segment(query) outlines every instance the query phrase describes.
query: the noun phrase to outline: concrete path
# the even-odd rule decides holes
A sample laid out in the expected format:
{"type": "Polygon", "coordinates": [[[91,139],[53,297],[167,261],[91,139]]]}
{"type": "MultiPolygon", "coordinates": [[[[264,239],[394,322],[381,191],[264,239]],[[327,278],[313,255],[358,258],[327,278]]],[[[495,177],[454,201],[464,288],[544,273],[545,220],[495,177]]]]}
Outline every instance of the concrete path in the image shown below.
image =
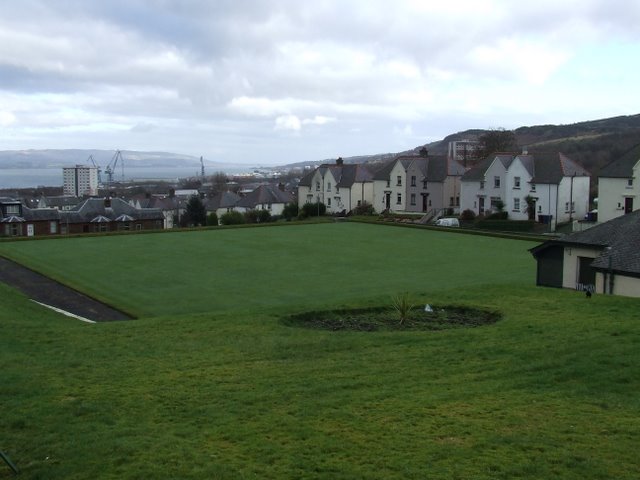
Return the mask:
{"type": "Polygon", "coordinates": [[[89,297],[8,259],[0,256],[0,281],[22,292],[34,301],[72,314],[90,320],[98,322],[133,319],[124,313],[89,297]]]}

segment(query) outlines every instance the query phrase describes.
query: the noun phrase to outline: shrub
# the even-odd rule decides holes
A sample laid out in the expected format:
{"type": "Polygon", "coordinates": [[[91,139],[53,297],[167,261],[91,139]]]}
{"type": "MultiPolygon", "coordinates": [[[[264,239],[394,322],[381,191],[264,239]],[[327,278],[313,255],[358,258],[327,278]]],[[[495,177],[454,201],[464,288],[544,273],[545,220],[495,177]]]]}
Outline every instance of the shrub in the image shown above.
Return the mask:
{"type": "Polygon", "coordinates": [[[461,211],[460,220],[466,222],[472,222],[476,219],[476,215],[474,211],[469,209],[467,209],[462,212],[461,211]]]}
{"type": "Polygon", "coordinates": [[[324,215],[326,212],[326,206],[320,202],[314,203],[305,203],[299,213],[298,218],[304,219],[309,217],[320,216],[324,215]]]}
{"type": "Polygon", "coordinates": [[[287,221],[289,221],[297,217],[299,212],[298,204],[296,202],[292,202],[285,205],[282,215],[287,221]]]}
{"type": "Polygon", "coordinates": [[[220,223],[223,225],[228,225],[245,224],[245,218],[243,214],[234,210],[223,214],[220,218],[220,223]]]}
{"type": "Polygon", "coordinates": [[[525,221],[496,220],[490,219],[484,219],[486,220],[481,220],[476,223],[477,228],[489,230],[505,231],[510,232],[528,232],[533,230],[535,222],[527,220],[525,221]]]}
{"type": "Polygon", "coordinates": [[[375,215],[376,213],[374,207],[370,204],[366,202],[363,202],[362,204],[358,206],[351,210],[350,214],[353,215],[375,215]]]}
{"type": "Polygon", "coordinates": [[[217,214],[213,212],[208,215],[207,214],[206,225],[209,226],[218,226],[219,224],[217,214]]]}
{"type": "Polygon", "coordinates": [[[399,294],[392,298],[392,303],[393,307],[398,314],[399,318],[399,323],[402,324],[406,321],[411,311],[413,310],[414,306],[411,301],[409,294],[406,291],[405,293],[399,294]]]}

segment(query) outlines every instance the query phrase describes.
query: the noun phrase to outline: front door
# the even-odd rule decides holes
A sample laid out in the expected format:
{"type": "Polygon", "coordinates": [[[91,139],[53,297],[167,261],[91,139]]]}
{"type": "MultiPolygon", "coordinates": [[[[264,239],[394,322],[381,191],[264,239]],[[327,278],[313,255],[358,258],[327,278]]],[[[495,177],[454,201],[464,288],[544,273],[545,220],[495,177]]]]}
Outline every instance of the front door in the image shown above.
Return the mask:
{"type": "Polygon", "coordinates": [[[422,196],[422,211],[425,212],[427,211],[427,196],[428,195],[424,194],[422,196]]]}
{"type": "Polygon", "coordinates": [[[583,257],[578,257],[578,268],[577,283],[576,290],[583,290],[594,291],[595,285],[596,272],[591,266],[594,260],[593,258],[583,257]]]}
{"type": "Polygon", "coordinates": [[[484,197],[479,197],[479,203],[478,201],[479,211],[479,215],[483,215],[485,211],[485,201],[484,197]]]}
{"type": "Polygon", "coordinates": [[[631,197],[626,197],[624,203],[624,210],[625,214],[631,213],[633,210],[633,198],[631,197]]]}
{"type": "Polygon", "coordinates": [[[27,224],[27,236],[31,237],[34,236],[34,225],[32,224],[27,224]]]}
{"type": "Polygon", "coordinates": [[[391,209],[390,208],[391,202],[391,193],[386,193],[385,196],[385,205],[387,210],[391,209]]]}

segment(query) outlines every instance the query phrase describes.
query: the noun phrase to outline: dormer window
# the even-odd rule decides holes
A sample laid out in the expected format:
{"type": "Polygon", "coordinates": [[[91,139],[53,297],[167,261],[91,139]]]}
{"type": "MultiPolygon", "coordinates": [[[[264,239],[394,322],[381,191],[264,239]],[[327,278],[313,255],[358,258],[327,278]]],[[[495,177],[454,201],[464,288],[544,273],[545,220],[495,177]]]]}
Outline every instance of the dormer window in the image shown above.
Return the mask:
{"type": "Polygon", "coordinates": [[[331,192],[331,184],[329,181],[327,184],[327,192],[331,192]]]}
{"type": "Polygon", "coordinates": [[[398,175],[397,178],[397,186],[401,186],[402,184],[402,176],[398,175]]]}
{"type": "Polygon", "coordinates": [[[320,181],[317,181],[316,184],[316,191],[320,191],[320,181]]]}
{"type": "Polygon", "coordinates": [[[414,187],[416,186],[416,176],[411,176],[411,186],[414,187]]]}
{"type": "Polygon", "coordinates": [[[494,179],[494,188],[500,188],[501,182],[501,180],[499,176],[495,176],[494,179]]]}
{"type": "Polygon", "coordinates": [[[514,189],[520,189],[521,183],[521,178],[519,177],[514,177],[514,189]]]}

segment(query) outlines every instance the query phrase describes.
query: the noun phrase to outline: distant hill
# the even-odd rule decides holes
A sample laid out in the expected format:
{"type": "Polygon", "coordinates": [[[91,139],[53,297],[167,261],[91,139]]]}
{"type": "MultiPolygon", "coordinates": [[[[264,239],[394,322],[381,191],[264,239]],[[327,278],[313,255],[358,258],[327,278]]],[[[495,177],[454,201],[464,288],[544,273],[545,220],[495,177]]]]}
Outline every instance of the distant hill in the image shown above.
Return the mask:
{"type": "MultiPolygon", "coordinates": [[[[623,154],[634,146],[640,143],[640,115],[614,117],[565,125],[554,125],[524,126],[514,130],[518,147],[527,147],[530,153],[540,152],[558,151],[579,162],[595,176],[602,167],[623,154]]],[[[443,154],[447,152],[448,143],[455,140],[470,139],[476,139],[488,130],[473,129],[449,135],[442,140],[425,145],[430,152],[443,154]]]]}
{"type": "MultiPolygon", "coordinates": [[[[48,150],[24,150],[0,151],[0,168],[49,168],[71,166],[78,164],[91,164],[90,156],[92,156],[95,162],[102,168],[106,167],[113,158],[116,152],[115,150],[75,149],[50,149],[48,150]]],[[[163,152],[145,152],[122,150],[121,154],[126,164],[133,167],[177,167],[200,166],[200,159],[194,156],[163,152]]],[[[208,161],[204,161],[206,167],[224,166],[224,163],[208,161]]]]}
{"type": "MultiPolygon", "coordinates": [[[[532,153],[538,152],[559,151],[579,162],[595,176],[602,167],[623,154],[634,146],[640,143],[640,115],[622,116],[565,125],[522,126],[514,130],[517,143],[520,148],[525,147],[532,153]]],[[[412,150],[394,153],[388,153],[366,156],[344,157],[345,163],[374,163],[387,162],[396,156],[418,151],[424,146],[431,154],[446,154],[449,142],[467,139],[474,140],[490,130],[478,129],[470,129],[449,135],[441,140],[418,146],[412,150]]],[[[313,162],[303,162],[295,165],[299,166],[335,162],[335,158],[313,162]]]]}

